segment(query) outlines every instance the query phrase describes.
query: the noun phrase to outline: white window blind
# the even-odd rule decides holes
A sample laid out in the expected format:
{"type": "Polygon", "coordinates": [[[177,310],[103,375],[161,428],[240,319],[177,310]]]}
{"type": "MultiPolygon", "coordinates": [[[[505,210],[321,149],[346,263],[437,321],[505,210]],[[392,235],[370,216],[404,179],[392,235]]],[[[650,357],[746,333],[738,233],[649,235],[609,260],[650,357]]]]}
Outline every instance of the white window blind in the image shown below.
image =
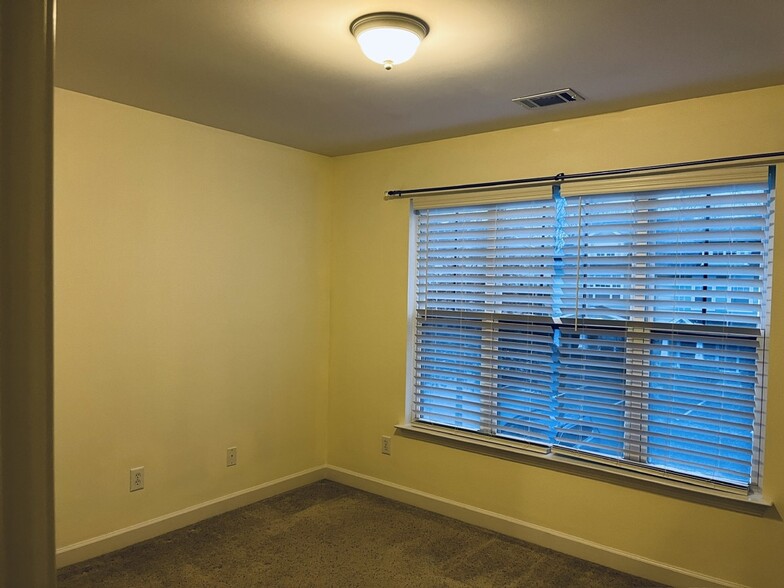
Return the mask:
{"type": "Polygon", "coordinates": [[[692,175],[682,188],[668,177],[668,189],[580,195],[564,198],[556,186],[550,199],[416,210],[416,320],[413,345],[413,420],[519,441],[542,449],[705,485],[743,491],[758,483],[764,401],[764,354],[769,302],[773,200],[771,171],[744,183],[696,185],[692,175]]]}

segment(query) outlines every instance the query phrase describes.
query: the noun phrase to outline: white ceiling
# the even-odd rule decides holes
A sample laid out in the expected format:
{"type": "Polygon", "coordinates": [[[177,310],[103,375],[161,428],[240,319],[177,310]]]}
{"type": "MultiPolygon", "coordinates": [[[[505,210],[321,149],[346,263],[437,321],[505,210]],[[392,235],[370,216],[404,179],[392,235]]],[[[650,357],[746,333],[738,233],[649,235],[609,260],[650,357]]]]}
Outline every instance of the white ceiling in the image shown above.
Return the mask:
{"type": "Polygon", "coordinates": [[[334,0],[57,0],[56,86],[321,154],[338,155],[617,110],[654,103],[784,83],[784,0],[334,0]],[[426,20],[432,29],[415,58],[389,71],[365,59],[348,29],[353,18],[382,9],[412,13],[426,20]],[[565,87],[575,88],[587,101],[531,111],[511,102],[512,98],[565,87]]]}

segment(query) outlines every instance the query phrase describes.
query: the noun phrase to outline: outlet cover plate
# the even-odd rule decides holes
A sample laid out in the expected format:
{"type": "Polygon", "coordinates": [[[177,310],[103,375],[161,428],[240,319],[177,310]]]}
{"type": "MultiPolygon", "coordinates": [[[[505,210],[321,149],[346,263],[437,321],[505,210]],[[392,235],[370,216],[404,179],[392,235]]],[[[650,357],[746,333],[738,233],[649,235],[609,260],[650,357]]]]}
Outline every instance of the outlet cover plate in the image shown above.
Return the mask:
{"type": "Polygon", "coordinates": [[[132,492],[144,489],[144,467],[137,467],[130,469],[130,491],[132,492]]]}

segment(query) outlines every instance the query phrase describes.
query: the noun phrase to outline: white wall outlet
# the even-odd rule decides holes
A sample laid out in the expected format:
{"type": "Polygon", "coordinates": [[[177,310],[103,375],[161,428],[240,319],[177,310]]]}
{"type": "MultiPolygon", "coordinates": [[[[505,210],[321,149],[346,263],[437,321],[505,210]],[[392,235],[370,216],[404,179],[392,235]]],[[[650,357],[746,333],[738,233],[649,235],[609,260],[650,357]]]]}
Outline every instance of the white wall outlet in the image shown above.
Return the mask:
{"type": "Polygon", "coordinates": [[[130,469],[130,491],[133,492],[144,488],[144,467],[138,467],[130,469]]]}
{"type": "Polygon", "coordinates": [[[228,467],[237,465],[237,447],[231,447],[227,449],[226,458],[226,466],[228,467]]]}
{"type": "Polygon", "coordinates": [[[381,453],[385,455],[391,455],[391,436],[381,436],[381,453]]]}

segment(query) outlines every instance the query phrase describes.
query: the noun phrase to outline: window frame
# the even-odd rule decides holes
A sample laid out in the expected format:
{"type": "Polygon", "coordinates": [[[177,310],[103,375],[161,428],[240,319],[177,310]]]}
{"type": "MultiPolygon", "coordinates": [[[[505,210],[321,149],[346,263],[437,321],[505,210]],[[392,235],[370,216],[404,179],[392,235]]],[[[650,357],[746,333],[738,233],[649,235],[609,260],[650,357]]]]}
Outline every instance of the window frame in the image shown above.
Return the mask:
{"type": "MultiPolygon", "coordinates": [[[[417,257],[416,216],[413,204],[411,208],[409,234],[410,238],[409,259],[410,280],[409,297],[410,316],[408,334],[406,423],[397,427],[401,434],[483,453],[491,449],[490,454],[519,461],[519,455],[527,456],[521,461],[545,460],[549,466],[592,477],[597,477],[617,481],[622,477],[636,487],[665,489],[664,494],[676,489],[678,495],[688,494],[702,495],[715,503],[716,497],[727,498],[732,510],[750,511],[758,514],[770,505],[762,496],[759,486],[752,483],[748,493],[741,495],[728,492],[726,488],[712,487],[710,483],[695,486],[671,476],[663,475],[659,472],[642,473],[621,468],[610,468],[600,463],[586,462],[569,455],[569,451],[563,448],[538,450],[535,443],[527,442],[519,443],[508,439],[482,436],[477,438],[463,430],[450,430],[446,427],[416,421],[413,406],[415,395],[415,357],[417,309],[417,287],[416,283],[417,257]],[[738,508],[738,503],[746,505],[738,508]]],[[[764,417],[759,424],[762,430],[759,434],[755,431],[754,443],[761,459],[764,448],[757,437],[764,435],[764,417]]],[[[644,326],[639,329],[640,338],[651,338],[651,329],[644,326]]],[[[650,362],[642,352],[640,360],[641,372],[650,362]]],[[[628,440],[624,434],[624,453],[628,443],[640,442],[634,439],[628,440]]],[[[760,369],[763,380],[767,376],[764,362],[760,369]]],[[[629,378],[629,366],[625,364],[624,377],[629,378]]],[[[775,198],[774,193],[775,187],[771,186],[771,201],[775,198]]],[[[629,389],[624,385],[624,396],[629,396],[629,389]]],[[[463,202],[457,206],[468,206],[471,204],[463,202]]],[[[626,336],[626,347],[630,338],[626,336]]],[[[773,220],[769,226],[772,232],[773,220]]],[[[771,214],[776,209],[771,206],[771,214]]],[[[651,324],[654,330],[657,325],[651,324]]],[[[763,353],[767,353],[766,345],[763,353]]]]}

